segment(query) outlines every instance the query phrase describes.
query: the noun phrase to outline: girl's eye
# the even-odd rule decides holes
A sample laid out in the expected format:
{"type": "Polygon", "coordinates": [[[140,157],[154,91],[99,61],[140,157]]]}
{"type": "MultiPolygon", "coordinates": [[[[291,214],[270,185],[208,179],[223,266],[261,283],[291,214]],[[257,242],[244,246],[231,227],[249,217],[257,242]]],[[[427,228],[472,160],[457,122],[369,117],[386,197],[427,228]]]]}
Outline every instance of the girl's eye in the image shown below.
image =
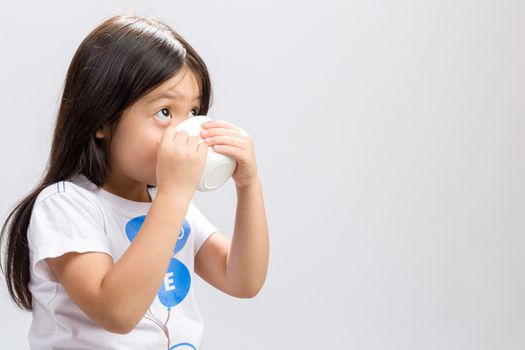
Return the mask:
{"type": "Polygon", "coordinates": [[[158,112],[155,114],[161,119],[163,119],[163,117],[171,117],[171,113],[168,108],[163,108],[158,112]]]}
{"type": "Polygon", "coordinates": [[[192,115],[196,116],[200,113],[199,112],[197,108],[193,108],[191,112],[193,112],[191,113],[196,112],[192,115]]]}

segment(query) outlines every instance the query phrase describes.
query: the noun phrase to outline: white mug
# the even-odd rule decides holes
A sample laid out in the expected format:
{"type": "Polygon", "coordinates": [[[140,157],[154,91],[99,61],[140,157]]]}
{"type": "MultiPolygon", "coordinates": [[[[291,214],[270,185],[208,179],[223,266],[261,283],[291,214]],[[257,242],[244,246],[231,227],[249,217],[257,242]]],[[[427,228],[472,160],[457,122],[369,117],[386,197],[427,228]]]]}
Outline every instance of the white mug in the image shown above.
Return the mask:
{"type": "MultiPolygon", "coordinates": [[[[208,152],[206,162],[201,179],[196,189],[203,192],[213,191],[221,186],[229,179],[236,169],[237,162],[232,158],[216,152],[215,151],[212,146],[208,146],[208,152]]],[[[207,116],[202,115],[198,116],[192,116],[177,125],[176,130],[178,131],[183,130],[187,132],[189,136],[199,136],[198,142],[199,144],[205,142],[200,133],[203,129],[201,124],[212,119],[207,116]]]]}

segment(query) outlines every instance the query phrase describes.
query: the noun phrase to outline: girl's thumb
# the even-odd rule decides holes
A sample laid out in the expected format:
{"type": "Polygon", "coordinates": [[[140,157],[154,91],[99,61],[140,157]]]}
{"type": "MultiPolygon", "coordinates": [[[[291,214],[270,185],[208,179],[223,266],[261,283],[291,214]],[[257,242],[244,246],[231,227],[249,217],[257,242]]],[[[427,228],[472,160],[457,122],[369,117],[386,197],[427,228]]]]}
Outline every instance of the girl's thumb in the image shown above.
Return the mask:
{"type": "Polygon", "coordinates": [[[176,129],[175,126],[171,125],[166,128],[158,142],[158,144],[159,144],[172,141],[176,133],[176,129]]]}

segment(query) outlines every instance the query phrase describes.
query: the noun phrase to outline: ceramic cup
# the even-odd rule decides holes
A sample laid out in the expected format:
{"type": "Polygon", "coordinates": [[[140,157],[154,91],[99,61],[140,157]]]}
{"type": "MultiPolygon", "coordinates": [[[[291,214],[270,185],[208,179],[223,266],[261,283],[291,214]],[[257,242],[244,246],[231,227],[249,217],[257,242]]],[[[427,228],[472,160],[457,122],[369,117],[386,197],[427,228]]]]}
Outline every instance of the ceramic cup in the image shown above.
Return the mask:
{"type": "MultiPolygon", "coordinates": [[[[206,162],[201,179],[196,189],[203,192],[213,191],[223,185],[231,176],[235,170],[238,163],[232,158],[216,152],[211,146],[208,146],[208,150],[206,162]]],[[[192,116],[177,125],[176,129],[177,131],[184,130],[191,136],[199,136],[198,144],[205,142],[200,133],[203,129],[200,124],[213,119],[207,116],[192,116]]]]}

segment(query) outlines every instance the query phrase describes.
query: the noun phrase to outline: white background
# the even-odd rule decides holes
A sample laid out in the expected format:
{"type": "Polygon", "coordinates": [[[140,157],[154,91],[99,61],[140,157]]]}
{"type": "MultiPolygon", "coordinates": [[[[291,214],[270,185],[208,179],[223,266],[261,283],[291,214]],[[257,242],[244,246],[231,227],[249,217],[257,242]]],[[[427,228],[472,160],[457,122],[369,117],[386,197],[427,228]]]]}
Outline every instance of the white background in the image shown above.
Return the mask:
{"type": "MultiPolygon", "coordinates": [[[[255,299],[237,299],[224,294],[197,277],[197,298],[205,323],[204,349],[411,349],[440,350],[525,349],[525,2],[516,0],[370,1],[264,1],[85,1],[5,2],[1,8],[0,67],[2,193],[0,211],[5,217],[9,209],[36,185],[48,159],[53,125],[67,68],[80,41],[105,18],[129,10],[161,19],[183,35],[205,60],[212,76],[215,99],[210,116],[232,122],[253,135],[270,231],[270,267],[265,287],[255,299]]],[[[0,304],[0,338],[4,349],[25,349],[32,314],[15,309],[2,282],[0,304]]],[[[236,195],[232,180],[215,192],[197,194],[196,203],[205,215],[229,237],[233,231],[236,195]]]]}

